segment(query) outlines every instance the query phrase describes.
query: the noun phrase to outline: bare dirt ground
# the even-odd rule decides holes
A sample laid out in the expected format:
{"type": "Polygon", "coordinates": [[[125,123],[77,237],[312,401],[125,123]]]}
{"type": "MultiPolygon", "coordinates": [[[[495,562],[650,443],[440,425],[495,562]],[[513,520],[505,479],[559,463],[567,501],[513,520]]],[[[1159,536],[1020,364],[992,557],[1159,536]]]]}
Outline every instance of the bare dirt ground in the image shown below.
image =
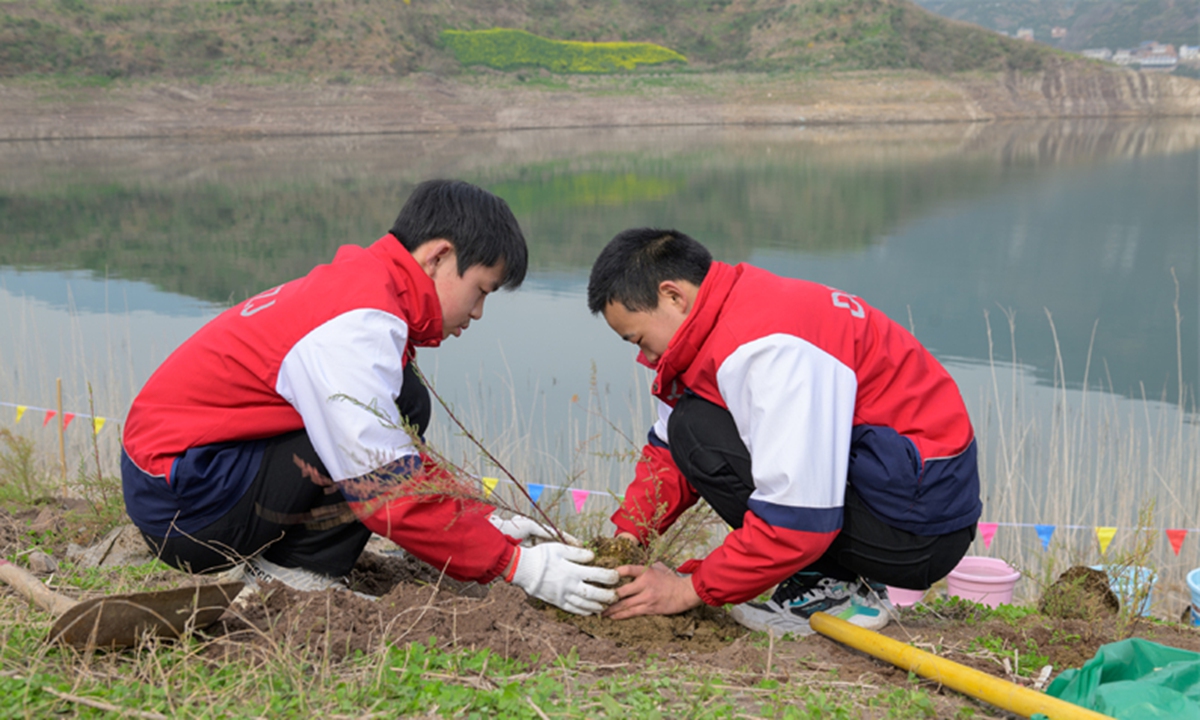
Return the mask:
{"type": "Polygon", "coordinates": [[[390,81],[370,80],[349,84],[268,84],[228,81],[206,84],[147,80],[101,88],[66,88],[22,81],[0,82],[0,140],[185,136],[238,137],[333,134],[434,133],[545,128],[705,125],[814,125],[844,123],[951,122],[1025,118],[1200,116],[1200,81],[1168,75],[1100,68],[1085,64],[1066,64],[1037,73],[937,75],[915,71],[871,71],[816,74],[671,73],[604,76],[563,76],[484,73],[453,78],[421,73],[390,81]]]}
{"type": "MultiPolygon", "coordinates": [[[[616,621],[568,616],[500,582],[487,587],[453,581],[411,556],[367,551],[350,577],[352,588],[379,597],[374,602],[343,591],[303,593],[275,584],[267,585],[242,608],[231,608],[218,624],[205,631],[211,640],[204,651],[214,660],[238,659],[251,662],[284,648],[314,662],[335,661],[357,652],[370,653],[385,644],[428,643],[432,637],[442,647],[489,649],[497,655],[530,663],[534,671],[568,659],[595,675],[638,672],[649,661],[714,672],[734,683],[749,684],[768,677],[790,682],[848,683],[869,689],[912,688],[907,672],[821,636],[782,641],[742,631],[721,609],[703,608],[681,617],[616,621]]],[[[1074,607],[1099,608],[1085,617],[1060,618],[1036,613],[1013,623],[997,619],[975,621],[970,613],[903,611],[881,634],[990,674],[1029,686],[1031,679],[1015,674],[1003,654],[979,645],[979,638],[992,638],[991,646],[1045,655],[1055,674],[1089,660],[1101,645],[1132,635],[1200,653],[1200,630],[1171,622],[1143,620],[1122,627],[1101,598],[1094,605],[1085,600],[1065,603],[1074,607]]],[[[51,504],[13,514],[0,509],[0,556],[18,553],[50,528],[70,527],[67,506],[51,504]]],[[[980,717],[1010,717],[925,681],[922,685],[932,693],[939,717],[949,717],[968,706],[980,717]]],[[[123,562],[138,562],[137,545],[114,530],[101,542],[107,558],[124,557],[123,562]]],[[[145,582],[152,586],[171,587],[197,581],[174,571],[165,571],[145,582]]],[[[24,603],[9,589],[0,586],[0,603],[24,603]]],[[[67,554],[52,547],[54,556],[67,554]]]]}

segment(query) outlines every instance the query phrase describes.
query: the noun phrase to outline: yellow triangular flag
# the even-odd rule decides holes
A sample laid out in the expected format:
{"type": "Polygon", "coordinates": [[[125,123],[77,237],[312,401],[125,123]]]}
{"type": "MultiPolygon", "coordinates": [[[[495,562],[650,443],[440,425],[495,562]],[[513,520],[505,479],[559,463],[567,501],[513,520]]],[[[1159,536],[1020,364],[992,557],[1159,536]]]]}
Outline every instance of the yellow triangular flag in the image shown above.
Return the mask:
{"type": "Polygon", "coordinates": [[[499,481],[499,478],[489,477],[482,477],[481,480],[485,490],[485,498],[491,495],[499,481]]]}
{"type": "Polygon", "coordinates": [[[1097,538],[1100,544],[1100,550],[1102,554],[1106,553],[1108,547],[1115,535],[1117,528],[1115,527],[1096,527],[1095,530],[1097,538]]]}
{"type": "Polygon", "coordinates": [[[23,415],[27,409],[27,406],[18,405],[16,409],[16,416],[15,423],[19,423],[23,415]]]}
{"type": "Polygon", "coordinates": [[[106,418],[100,417],[93,417],[93,430],[95,435],[98,435],[102,429],[106,421],[106,418]]]}

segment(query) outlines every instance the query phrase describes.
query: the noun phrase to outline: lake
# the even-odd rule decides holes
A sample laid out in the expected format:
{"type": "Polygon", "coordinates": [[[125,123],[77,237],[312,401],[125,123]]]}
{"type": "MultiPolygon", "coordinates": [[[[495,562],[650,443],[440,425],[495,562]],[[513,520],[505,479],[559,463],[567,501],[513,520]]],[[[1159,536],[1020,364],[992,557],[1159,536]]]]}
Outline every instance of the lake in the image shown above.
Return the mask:
{"type": "MultiPolygon", "coordinates": [[[[368,244],[386,232],[411,187],[429,177],[457,177],[482,185],[509,201],[530,242],[531,269],[523,288],[489,298],[483,321],[418,359],[457,414],[518,475],[531,482],[596,491],[586,508],[606,511],[632,471],[620,454],[640,444],[650,419],[646,373],[633,366],[634,351],[587,311],[584,297],[591,260],[616,232],[634,226],[676,227],[707,244],[719,260],[756,264],[786,276],[815,280],[857,294],[913,330],[959,380],[984,449],[985,520],[1001,523],[990,551],[1036,566],[1040,547],[1033,524],[1053,524],[1059,557],[1096,561],[1095,525],[1118,527],[1111,552],[1132,550],[1138,510],[1155,504],[1149,526],[1162,547],[1165,527],[1200,531],[1197,446],[1190,412],[1200,371],[1200,129],[1194,121],[1088,121],[995,124],[532,131],[498,134],[301,137],[245,141],[127,140],[0,144],[0,427],[17,427],[58,451],[40,408],[56,408],[56,379],[63,379],[63,410],[120,421],[141,383],[173,348],[224,307],[327,262],[341,243],[368,244]],[[15,405],[34,408],[15,426],[15,405]]],[[[438,412],[433,440],[483,473],[496,474],[438,412]]],[[[1161,564],[1196,567],[1197,535],[1191,534],[1179,556],[1156,547],[1161,564]]],[[[69,428],[72,458],[90,454],[89,434],[69,428]]],[[[116,432],[100,434],[106,463],[116,456],[116,432]]]]}

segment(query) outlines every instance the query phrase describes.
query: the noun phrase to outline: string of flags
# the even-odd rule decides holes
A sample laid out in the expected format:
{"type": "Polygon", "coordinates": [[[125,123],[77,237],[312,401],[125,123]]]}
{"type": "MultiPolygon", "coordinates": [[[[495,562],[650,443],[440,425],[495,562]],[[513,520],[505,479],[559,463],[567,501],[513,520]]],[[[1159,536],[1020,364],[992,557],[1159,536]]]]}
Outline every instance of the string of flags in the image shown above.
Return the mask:
{"type": "MultiPolygon", "coordinates": [[[[1112,526],[1058,525],[1046,524],[986,522],[979,522],[977,526],[981,539],[988,550],[999,527],[1034,528],[1044,550],[1048,548],[1053,535],[1058,528],[1077,530],[1094,530],[1102,554],[1106,552],[1119,528],[1112,526]]],[[[569,492],[576,514],[581,513],[590,495],[598,492],[603,495],[612,495],[608,492],[533,483],[527,483],[526,488],[532,501],[536,504],[546,489],[569,492]]],[[[0,407],[15,408],[15,423],[20,423],[28,412],[43,413],[42,426],[46,427],[58,415],[58,411],[54,409],[0,401],[0,407]]],[[[64,429],[78,417],[82,420],[90,420],[94,434],[99,434],[111,418],[63,412],[62,421],[64,429]]],[[[1165,534],[1175,554],[1179,555],[1188,532],[1200,532],[1197,528],[1166,528],[1165,534]]],[[[490,496],[501,481],[512,485],[512,481],[493,477],[481,477],[481,483],[484,489],[485,498],[490,496]]]]}
{"type": "MultiPolygon", "coordinates": [[[[565,491],[570,493],[576,514],[581,513],[589,496],[594,493],[602,495],[612,495],[604,491],[595,491],[578,488],[573,488],[544,484],[526,483],[525,487],[534,503],[538,501],[546,489],[565,491]]],[[[484,498],[490,497],[499,483],[514,484],[508,479],[503,480],[493,477],[481,477],[480,481],[484,489],[484,498]]],[[[618,502],[622,499],[617,496],[618,502]]]]}
{"type": "MultiPolygon", "coordinates": [[[[46,427],[59,414],[56,409],[4,402],[0,402],[0,407],[15,408],[15,424],[19,424],[28,412],[43,413],[42,427],[46,427]]],[[[72,423],[77,417],[82,421],[90,421],[93,433],[97,435],[112,418],[80,414],[63,411],[61,419],[64,429],[72,423]]],[[[115,422],[122,422],[118,418],[115,422]]]]}
{"type": "MultiPolygon", "coordinates": [[[[1044,550],[1048,549],[1052,536],[1058,528],[1077,530],[1094,530],[1102,553],[1106,553],[1119,528],[1110,526],[1061,525],[1022,523],[978,522],[977,528],[986,548],[990,548],[991,543],[999,527],[1034,528],[1044,550]]],[[[535,504],[546,489],[570,492],[576,514],[581,513],[588,498],[592,493],[612,496],[610,492],[531,483],[525,485],[535,504]]],[[[1174,553],[1179,555],[1188,532],[1200,532],[1198,528],[1167,528],[1165,533],[1174,553]]],[[[499,483],[513,484],[510,480],[491,477],[480,478],[485,498],[491,495],[499,483]]],[[[623,498],[617,496],[618,502],[623,498]]]]}
{"type": "MultiPolygon", "coordinates": [[[[1034,528],[1044,550],[1048,547],[1055,530],[1060,527],[1077,530],[1093,530],[1099,543],[1101,554],[1105,553],[1118,531],[1118,527],[1104,526],[1062,525],[1019,523],[979,522],[977,528],[986,548],[990,548],[991,543],[999,527],[1034,528]]],[[[1200,532],[1198,528],[1166,528],[1165,534],[1175,555],[1179,555],[1188,532],[1200,532]]]]}

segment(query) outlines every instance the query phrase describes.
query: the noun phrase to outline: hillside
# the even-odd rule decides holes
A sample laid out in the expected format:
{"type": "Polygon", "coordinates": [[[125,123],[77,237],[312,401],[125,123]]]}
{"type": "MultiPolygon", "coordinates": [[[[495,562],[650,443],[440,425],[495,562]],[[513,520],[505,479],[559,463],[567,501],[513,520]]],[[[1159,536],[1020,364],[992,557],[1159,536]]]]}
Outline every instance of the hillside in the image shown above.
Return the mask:
{"type": "Polygon", "coordinates": [[[445,75],[464,69],[444,42],[442,31],[501,27],[520,29],[554,40],[652,42],[683,54],[692,71],[911,68],[940,73],[970,70],[1040,70],[1054,54],[1049,49],[1004,38],[974,26],[945,20],[905,0],[474,0],[170,0],[8,0],[0,4],[0,77],[43,75],[102,79],[143,76],[202,78],[232,74],[340,82],[363,76],[403,76],[417,71],[445,75]]]}
{"type": "Polygon", "coordinates": [[[1200,0],[916,0],[922,7],[945,17],[976,24],[986,28],[1014,34],[1018,28],[1033,28],[1035,40],[1073,51],[1094,47],[1131,48],[1146,40],[1175,44],[1200,44],[1200,0]],[[1051,29],[1056,26],[1068,29],[1064,38],[1056,39],[1051,38],[1051,29]]]}

